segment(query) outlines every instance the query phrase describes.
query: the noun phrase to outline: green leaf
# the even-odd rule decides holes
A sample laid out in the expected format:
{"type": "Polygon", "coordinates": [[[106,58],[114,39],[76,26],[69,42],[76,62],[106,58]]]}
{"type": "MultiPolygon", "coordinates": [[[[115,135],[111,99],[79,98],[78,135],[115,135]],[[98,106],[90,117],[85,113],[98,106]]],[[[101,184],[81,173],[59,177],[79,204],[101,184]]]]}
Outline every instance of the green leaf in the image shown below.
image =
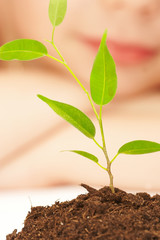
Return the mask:
{"type": "Polygon", "coordinates": [[[65,151],[73,152],[87,158],[95,162],[96,163],[98,163],[98,158],[92,154],[89,153],[84,151],[76,150],[67,150],[65,151]]]}
{"type": "Polygon", "coordinates": [[[108,103],[112,100],[115,95],[117,87],[117,80],[116,69],[114,61],[108,50],[106,43],[107,33],[107,31],[105,31],[102,38],[98,52],[93,65],[92,72],[91,70],[90,83],[91,95],[94,102],[99,105],[104,105],[108,103]]]}
{"type": "Polygon", "coordinates": [[[143,140],[134,140],[136,141],[132,141],[125,144],[118,150],[118,154],[122,153],[125,154],[144,154],[156,152],[160,151],[160,145],[159,143],[143,140]]]}
{"type": "Polygon", "coordinates": [[[41,43],[39,41],[28,39],[19,39],[7,43],[0,47],[0,60],[22,60],[24,61],[36,59],[44,56],[47,55],[47,50],[45,46],[41,43]]]}
{"type": "Polygon", "coordinates": [[[39,98],[46,103],[60,116],[71,124],[79,130],[85,135],[88,137],[93,139],[95,135],[95,128],[91,120],[82,112],[78,109],[70,105],[52,100],[49,99],[41,95],[38,95],[39,98]]]}
{"type": "Polygon", "coordinates": [[[67,0],[50,0],[49,7],[49,18],[53,26],[54,29],[55,27],[55,26],[59,25],[63,20],[66,13],[67,7],[67,0]]]}

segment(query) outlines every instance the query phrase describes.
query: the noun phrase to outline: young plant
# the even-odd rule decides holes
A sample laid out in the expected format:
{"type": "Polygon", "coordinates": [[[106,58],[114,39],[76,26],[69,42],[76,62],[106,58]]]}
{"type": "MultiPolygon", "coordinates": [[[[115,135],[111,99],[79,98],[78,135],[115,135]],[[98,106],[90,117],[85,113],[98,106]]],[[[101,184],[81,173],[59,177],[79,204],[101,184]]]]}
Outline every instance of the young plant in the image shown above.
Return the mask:
{"type": "Polygon", "coordinates": [[[49,18],[53,26],[53,29],[51,41],[46,40],[51,43],[54,48],[59,55],[59,59],[56,58],[48,54],[47,48],[39,41],[28,39],[20,39],[9,42],[0,47],[0,60],[19,60],[26,61],[40,58],[45,56],[54,60],[64,65],[68,70],[86,94],[99,124],[102,140],[102,144],[98,143],[95,138],[96,130],[94,125],[90,119],[80,110],[68,104],[49,99],[41,95],[38,95],[39,98],[50,106],[56,113],[75,127],[94,142],[103,152],[106,160],[107,166],[105,167],[100,164],[98,158],[92,154],[84,151],[76,150],[70,150],[70,151],[92,160],[100,167],[108,173],[110,181],[110,189],[114,194],[113,177],[111,170],[111,166],[116,157],[120,154],[145,154],[160,151],[160,145],[159,143],[143,140],[136,140],[125,144],[120,148],[115,156],[110,161],[107,151],[102,120],[102,106],[107,104],[114,98],[117,87],[117,80],[116,69],[114,61],[108,50],[106,43],[107,31],[105,30],[94,62],[90,77],[90,87],[91,95],[72,71],[71,69],[58,49],[54,41],[55,28],[63,21],[67,7],[67,0],[50,0],[49,7],[49,18]],[[97,112],[94,103],[99,105],[99,112],[97,112]]]}

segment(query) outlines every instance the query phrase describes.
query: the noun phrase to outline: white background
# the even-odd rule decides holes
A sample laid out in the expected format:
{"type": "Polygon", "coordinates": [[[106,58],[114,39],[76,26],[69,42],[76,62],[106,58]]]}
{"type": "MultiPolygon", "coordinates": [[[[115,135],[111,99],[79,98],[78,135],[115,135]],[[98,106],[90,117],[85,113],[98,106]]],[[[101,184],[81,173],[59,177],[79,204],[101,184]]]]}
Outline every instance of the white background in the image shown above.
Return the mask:
{"type": "Polygon", "coordinates": [[[21,230],[23,226],[23,223],[27,214],[30,210],[31,206],[35,207],[36,206],[43,206],[52,205],[57,200],[62,201],[74,199],[77,195],[88,192],[84,189],[85,188],[72,186],[68,187],[69,186],[65,187],[56,187],[51,189],[47,189],[15,191],[11,191],[1,192],[0,195],[0,240],[5,240],[7,234],[12,233],[14,229],[21,230]]]}

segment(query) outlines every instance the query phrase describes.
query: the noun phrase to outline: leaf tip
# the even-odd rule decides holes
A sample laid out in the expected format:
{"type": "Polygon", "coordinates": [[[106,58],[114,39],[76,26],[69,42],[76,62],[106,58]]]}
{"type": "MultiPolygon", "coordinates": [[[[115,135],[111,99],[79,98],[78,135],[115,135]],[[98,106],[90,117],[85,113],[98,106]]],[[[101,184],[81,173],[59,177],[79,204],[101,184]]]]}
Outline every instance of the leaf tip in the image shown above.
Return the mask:
{"type": "Polygon", "coordinates": [[[108,34],[107,29],[104,30],[106,31],[104,31],[102,39],[105,39],[106,42],[107,36],[107,32],[108,34]]]}
{"type": "Polygon", "coordinates": [[[43,101],[46,102],[48,99],[42,95],[41,94],[37,94],[37,97],[43,101]]]}
{"type": "Polygon", "coordinates": [[[40,94],[37,94],[37,97],[41,99],[44,97],[40,94]]]}

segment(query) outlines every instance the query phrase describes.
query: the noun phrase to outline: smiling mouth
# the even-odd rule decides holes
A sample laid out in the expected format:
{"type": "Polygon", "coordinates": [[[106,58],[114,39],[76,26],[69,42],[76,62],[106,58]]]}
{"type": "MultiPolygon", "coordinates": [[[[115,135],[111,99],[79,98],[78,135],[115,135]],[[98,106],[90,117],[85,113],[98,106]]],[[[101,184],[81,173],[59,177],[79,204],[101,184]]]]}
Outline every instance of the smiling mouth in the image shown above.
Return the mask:
{"type": "MultiPolygon", "coordinates": [[[[145,61],[151,58],[156,54],[156,50],[147,48],[133,44],[128,44],[120,43],[116,41],[110,40],[112,39],[107,39],[107,45],[110,52],[117,66],[118,65],[128,65],[137,64],[143,61],[145,61]]],[[[95,51],[99,51],[98,50],[100,44],[100,40],[91,39],[87,38],[82,38],[82,42],[87,45],[95,51]]]]}

